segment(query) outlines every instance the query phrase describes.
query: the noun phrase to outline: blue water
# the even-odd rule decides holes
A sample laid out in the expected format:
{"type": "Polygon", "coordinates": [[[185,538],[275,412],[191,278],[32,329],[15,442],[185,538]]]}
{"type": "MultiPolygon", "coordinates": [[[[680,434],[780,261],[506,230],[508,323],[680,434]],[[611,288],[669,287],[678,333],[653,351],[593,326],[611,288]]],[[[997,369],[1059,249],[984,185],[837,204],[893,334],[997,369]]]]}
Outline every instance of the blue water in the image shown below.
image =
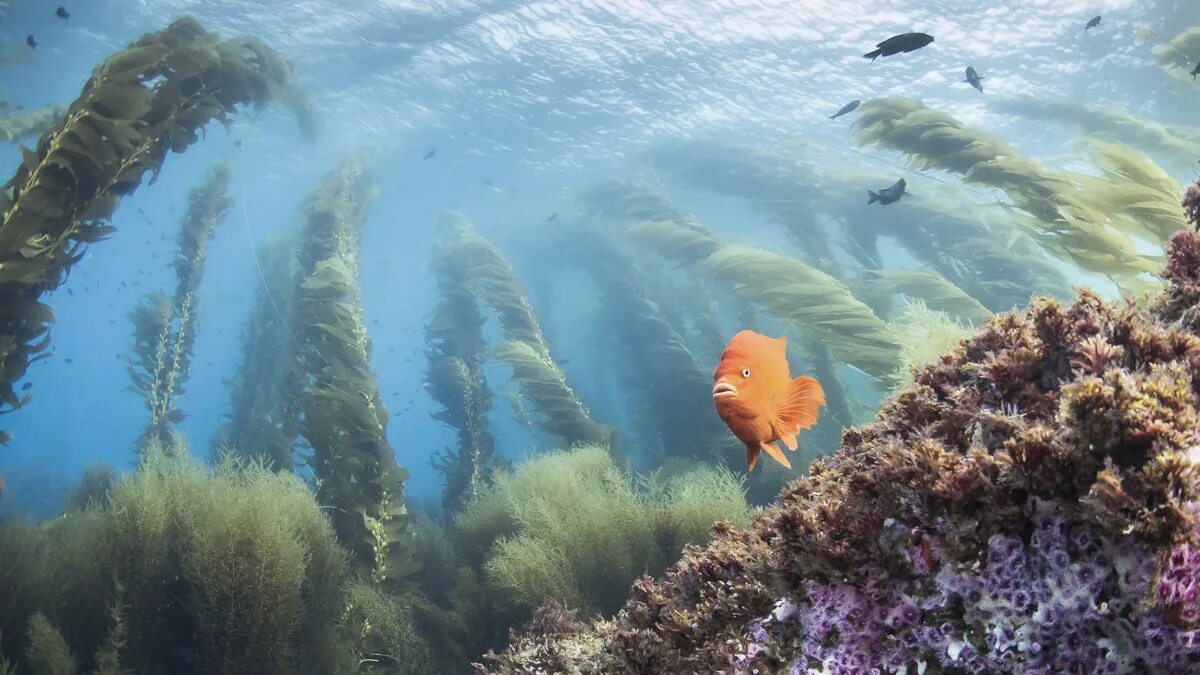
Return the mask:
{"type": "MultiPolygon", "coordinates": [[[[587,323],[599,300],[587,282],[567,276],[537,282],[535,253],[522,250],[521,235],[554,213],[567,214],[576,190],[608,177],[666,187],[675,203],[723,234],[787,252],[787,240],[744,201],[714,196],[657,174],[645,152],[670,140],[704,136],[778,150],[801,138],[846,162],[900,172],[901,159],[886,152],[856,150],[847,132],[853,118],[826,119],[849,99],[899,94],[924,101],[1041,158],[1071,156],[1073,131],[1008,116],[987,108],[988,97],[1054,95],[1111,105],[1163,123],[1196,124],[1197,94],[1168,84],[1148,52],[1198,18],[1192,0],[908,1],[498,1],[130,1],[90,0],[67,4],[70,21],[53,17],[54,3],[15,0],[0,18],[0,85],[8,99],[29,109],[72,101],[92,70],[107,54],[187,13],[223,36],[255,35],[293,60],[320,113],[321,135],[313,144],[304,142],[293,119],[280,107],[238,116],[230,133],[213,124],[203,142],[168,159],[160,180],[124,200],[113,219],[117,234],[91,247],[63,287],[45,299],[57,312],[52,356],[29,369],[34,401],[2,420],[15,439],[0,451],[0,472],[10,475],[10,493],[27,495],[25,503],[0,506],[39,511],[30,494],[50,504],[90,461],[128,468],[147,417],[141,397],[129,390],[123,359],[131,344],[130,311],[147,291],[173,289],[174,239],[187,192],[222,157],[234,162],[233,210],[212,241],[200,297],[200,322],[181,426],[195,454],[205,456],[229,403],[227,387],[240,359],[239,338],[258,284],[254,247],[298,224],[300,202],[348,152],[374,157],[379,195],[365,223],[361,283],[381,392],[392,413],[388,434],[400,462],[414,474],[407,488],[414,498],[436,498],[440,479],[427,463],[431,454],[455,442],[452,430],[430,419],[434,404],[423,389],[423,326],[436,298],[428,263],[439,213],[458,209],[514,260],[572,384],[600,421],[623,424],[619,381],[596,370],[597,328],[587,323]],[[871,63],[860,56],[881,39],[911,29],[935,34],[937,41],[920,51],[871,63]],[[984,96],[960,82],[966,64],[987,77],[984,96]],[[1084,33],[1082,24],[1095,13],[1105,17],[1098,29],[1084,33]],[[27,32],[40,42],[34,53],[23,46],[27,32]],[[1135,35],[1142,26],[1157,32],[1146,40],[1135,35]]],[[[498,395],[494,418],[500,451],[513,458],[549,443],[511,422],[498,395]]],[[[2,146],[0,166],[13,168],[21,157],[16,146],[2,146]]],[[[936,189],[939,181],[909,175],[910,189],[936,189]]],[[[1180,183],[1194,178],[1192,167],[1165,165],[1180,183]]],[[[1112,292],[1103,281],[1070,271],[1071,279],[1112,292]]],[[[508,386],[502,369],[489,368],[497,392],[508,386]]]]}

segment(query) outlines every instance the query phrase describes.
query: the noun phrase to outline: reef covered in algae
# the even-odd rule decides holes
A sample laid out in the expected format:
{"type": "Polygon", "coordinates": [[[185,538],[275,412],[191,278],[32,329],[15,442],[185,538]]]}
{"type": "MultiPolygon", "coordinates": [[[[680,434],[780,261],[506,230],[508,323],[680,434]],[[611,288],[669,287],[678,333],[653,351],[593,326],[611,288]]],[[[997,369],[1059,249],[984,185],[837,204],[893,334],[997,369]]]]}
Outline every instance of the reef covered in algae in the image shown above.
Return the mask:
{"type": "MultiPolygon", "coordinates": [[[[793,481],[746,532],[718,523],[709,548],[691,547],[661,579],[640,578],[621,612],[611,620],[581,621],[557,604],[544,605],[504,652],[488,655],[479,672],[871,672],[1186,672],[1200,665],[1196,499],[1200,492],[1199,384],[1193,379],[1200,365],[1200,235],[1187,231],[1173,235],[1166,254],[1165,290],[1144,303],[1110,304],[1084,289],[1068,304],[1040,297],[1023,310],[993,316],[957,349],[916,372],[914,385],[888,401],[872,423],[845,430],[839,452],[813,463],[808,476],[793,481]]],[[[1195,187],[1188,197],[1194,225],[1195,187]]]]}

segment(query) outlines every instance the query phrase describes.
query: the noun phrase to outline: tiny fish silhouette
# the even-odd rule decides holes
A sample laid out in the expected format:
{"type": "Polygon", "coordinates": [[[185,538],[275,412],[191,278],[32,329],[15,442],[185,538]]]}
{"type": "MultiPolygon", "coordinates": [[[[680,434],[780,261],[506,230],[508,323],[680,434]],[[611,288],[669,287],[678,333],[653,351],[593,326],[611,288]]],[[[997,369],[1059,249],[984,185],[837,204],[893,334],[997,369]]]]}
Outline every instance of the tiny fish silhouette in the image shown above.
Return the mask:
{"type": "Polygon", "coordinates": [[[72,364],[74,363],[73,359],[68,357],[68,358],[65,359],[65,363],[68,364],[72,364]]]}
{"type": "Polygon", "coordinates": [[[234,147],[239,148],[241,148],[243,144],[242,140],[236,140],[234,143],[234,147]]]}
{"type": "Polygon", "coordinates": [[[1197,62],[1197,64],[1190,72],[1194,80],[1195,80],[1198,75],[1200,75],[1200,62],[1197,62]]]}
{"type": "Polygon", "coordinates": [[[792,378],[786,356],[786,338],[769,338],[753,331],[743,330],[733,337],[723,352],[713,376],[715,383],[711,393],[718,414],[737,438],[746,445],[747,470],[753,470],[762,451],[785,467],[791,468],[790,462],[775,442],[781,440],[790,451],[798,447],[796,437],[801,429],[811,428],[817,421],[820,408],[825,406],[824,390],[815,379],[807,376],[792,378]]]}
{"type": "Polygon", "coordinates": [[[55,12],[55,16],[61,19],[66,20],[70,18],[70,14],[63,6],[59,6],[55,12]]]}
{"type": "Polygon", "coordinates": [[[0,473],[0,500],[3,499],[7,484],[5,475],[0,473]]]}
{"type": "Polygon", "coordinates": [[[870,58],[873,62],[879,56],[885,57],[901,53],[912,52],[934,42],[934,37],[924,33],[913,32],[893,36],[877,44],[877,49],[862,55],[866,58],[870,58]]]}
{"type": "Polygon", "coordinates": [[[32,383],[31,382],[27,382],[21,387],[22,391],[27,391],[32,387],[32,383]]]}
{"type": "Polygon", "coordinates": [[[33,35],[29,34],[26,39],[26,43],[30,49],[36,50],[37,43],[33,35]]]}
{"type": "Polygon", "coordinates": [[[905,194],[906,182],[902,177],[895,184],[877,192],[868,190],[869,198],[868,204],[878,202],[884,205],[890,204],[898,200],[905,194]]]}
{"type": "Polygon", "coordinates": [[[965,75],[966,79],[964,81],[976,89],[982,94],[984,90],[981,81],[984,77],[979,75],[973,67],[969,66],[966,68],[965,75]]]}
{"type": "Polygon", "coordinates": [[[544,221],[548,223],[556,220],[558,216],[556,212],[552,214],[544,221]]]}
{"type": "Polygon", "coordinates": [[[1089,30],[1099,25],[1102,19],[1101,15],[1096,15],[1087,22],[1085,26],[1085,31],[1089,30]]]}
{"type": "Polygon", "coordinates": [[[855,110],[860,105],[861,101],[857,99],[855,99],[846,104],[830,117],[831,120],[847,114],[855,110]]]}
{"type": "Polygon", "coordinates": [[[424,155],[423,159],[428,159],[433,158],[436,154],[436,147],[435,149],[431,149],[424,155]]]}

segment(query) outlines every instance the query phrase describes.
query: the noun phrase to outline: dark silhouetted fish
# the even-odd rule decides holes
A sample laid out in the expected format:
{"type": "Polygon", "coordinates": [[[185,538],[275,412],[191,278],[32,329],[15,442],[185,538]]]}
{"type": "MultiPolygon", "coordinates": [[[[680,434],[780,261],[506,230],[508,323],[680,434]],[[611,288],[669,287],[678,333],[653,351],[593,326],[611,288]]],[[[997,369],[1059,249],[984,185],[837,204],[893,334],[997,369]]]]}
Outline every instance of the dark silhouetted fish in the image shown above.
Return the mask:
{"type": "Polygon", "coordinates": [[[984,77],[979,75],[973,67],[967,66],[965,73],[966,78],[964,81],[982,93],[984,92],[981,81],[984,77]]]}
{"type": "Polygon", "coordinates": [[[831,120],[849,113],[855,110],[860,104],[860,100],[856,99],[846,104],[830,117],[831,120]]]}
{"type": "Polygon", "coordinates": [[[1092,17],[1086,24],[1085,27],[1085,31],[1097,26],[1103,18],[1099,15],[1092,17]]]}
{"type": "Polygon", "coordinates": [[[556,220],[558,216],[556,212],[552,214],[544,221],[548,223],[556,220]]]}
{"type": "Polygon", "coordinates": [[[1197,64],[1190,72],[1194,80],[1198,76],[1196,75],[1200,75],[1200,62],[1197,62],[1197,64]]]}
{"type": "Polygon", "coordinates": [[[37,43],[33,35],[29,34],[26,39],[26,43],[30,49],[36,50],[37,43]]]}
{"type": "Polygon", "coordinates": [[[243,144],[243,140],[236,140],[234,143],[234,147],[239,148],[241,148],[243,144]]]}
{"type": "Polygon", "coordinates": [[[436,149],[431,149],[424,155],[423,159],[428,159],[433,158],[436,154],[436,149]]]}
{"type": "Polygon", "coordinates": [[[70,14],[64,7],[60,6],[55,10],[55,16],[59,18],[65,20],[70,18],[70,14]]]}
{"type": "Polygon", "coordinates": [[[32,387],[32,383],[31,382],[27,382],[21,387],[22,391],[27,391],[32,387]]]}
{"type": "Polygon", "coordinates": [[[903,33],[889,38],[877,44],[878,49],[862,55],[866,58],[870,58],[873,62],[879,55],[885,57],[900,53],[912,52],[929,44],[934,41],[934,37],[924,33],[903,33]]]}
{"type": "Polygon", "coordinates": [[[878,192],[868,190],[869,198],[868,204],[878,202],[884,205],[890,204],[901,198],[905,194],[906,182],[903,178],[898,180],[895,184],[878,192]]]}

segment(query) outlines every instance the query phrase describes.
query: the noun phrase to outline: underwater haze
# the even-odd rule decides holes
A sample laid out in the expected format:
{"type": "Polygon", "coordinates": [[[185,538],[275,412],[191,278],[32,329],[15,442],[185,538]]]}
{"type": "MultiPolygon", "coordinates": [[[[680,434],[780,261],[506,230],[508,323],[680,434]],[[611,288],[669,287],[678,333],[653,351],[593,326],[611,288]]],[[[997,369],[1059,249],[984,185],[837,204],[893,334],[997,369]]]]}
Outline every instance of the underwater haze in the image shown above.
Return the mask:
{"type": "MultiPolygon", "coordinates": [[[[845,429],[867,423],[927,365],[1006,311],[1024,309],[1035,295],[1067,301],[1082,287],[1111,302],[1160,292],[1168,240],[1190,226],[1179,203],[1200,172],[1200,14],[1196,0],[600,0],[288,1],[206,0],[7,0],[0,7],[0,166],[12,167],[0,229],[0,440],[0,521],[45,521],[100,505],[78,500],[105,465],[127,481],[110,493],[114,506],[152,494],[194,495],[204,480],[216,519],[227,493],[316,514],[287,536],[306,543],[304,579],[360,580],[344,607],[395,607],[395,635],[320,660],[301,645],[272,663],[234,655],[183,609],[204,646],[156,648],[139,630],[137,598],[98,594],[98,613],[129,604],[129,644],[47,617],[0,632],[0,672],[41,672],[60,629],[82,673],[121,661],[141,672],[282,672],[311,656],[319,672],[350,670],[462,672],[547,600],[611,617],[640,573],[660,574],[719,519],[743,528],[815,459],[838,451],[845,429]],[[780,378],[815,377],[819,417],[775,416],[762,459],[720,408],[713,377],[728,343],[743,329],[788,340],[780,378]],[[888,37],[925,32],[934,40],[869,57],[888,37]],[[588,541],[605,550],[644,551],[597,562],[571,544],[588,541]],[[263,460],[295,485],[264,469],[228,468],[222,455],[263,460]],[[397,670],[369,658],[421,653],[397,670]],[[631,522],[621,542],[598,512],[631,522]],[[219,468],[161,468],[182,455],[219,468]],[[332,550],[328,571],[310,569],[332,550]],[[798,432],[798,450],[779,448],[798,432]]],[[[316,590],[296,613],[317,622],[316,590]]],[[[1111,358],[1100,348],[1067,369],[1111,358]]],[[[196,606],[223,606],[216,592],[196,606]]]]}

